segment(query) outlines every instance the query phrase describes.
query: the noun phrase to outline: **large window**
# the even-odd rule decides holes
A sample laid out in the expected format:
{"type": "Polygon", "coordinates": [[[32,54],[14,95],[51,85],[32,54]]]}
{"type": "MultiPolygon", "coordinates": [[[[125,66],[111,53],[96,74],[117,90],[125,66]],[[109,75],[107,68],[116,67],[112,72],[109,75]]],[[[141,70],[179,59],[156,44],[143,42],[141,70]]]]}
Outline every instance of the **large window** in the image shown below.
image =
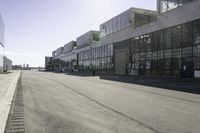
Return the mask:
{"type": "Polygon", "coordinates": [[[192,57],[192,44],[193,46],[192,38],[193,40],[192,35],[192,23],[186,23],[188,24],[183,24],[182,27],[182,43],[181,41],[182,47],[181,45],[182,49],[182,57],[192,57]]]}
{"type": "Polygon", "coordinates": [[[105,36],[114,32],[118,31],[127,27],[131,25],[132,16],[131,15],[131,10],[129,10],[121,14],[107,22],[101,25],[100,28],[101,36],[105,36]]]}
{"type": "Polygon", "coordinates": [[[162,13],[169,11],[183,5],[188,3],[194,0],[159,0],[159,12],[162,13]]]}
{"type": "Polygon", "coordinates": [[[200,70],[200,20],[196,21],[193,23],[193,51],[194,49],[193,55],[195,58],[195,69],[200,70]]]}
{"type": "Polygon", "coordinates": [[[151,22],[156,20],[156,15],[152,15],[139,13],[135,13],[134,24],[134,28],[139,27],[151,22]]]}
{"type": "Polygon", "coordinates": [[[142,62],[146,62],[146,69],[151,70],[151,74],[154,75],[169,75],[177,77],[180,76],[181,62],[184,60],[189,60],[193,61],[194,59],[195,68],[193,69],[200,70],[200,20],[197,21],[195,21],[166,29],[147,34],[143,35],[133,38],[132,49],[132,55],[133,69],[139,69],[138,64],[141,64],[142,62]]]}
{"type": "Polygon", "coordinates": [[[111,44],[107,45],[105,45],[89,49],[90,50],[86,50],[79,53],[79,69],[84,70],[95,70],[93,69],[100,70],[108,70],[112,69],[113,64],[112,60],[113,52],[112,53],[113,45],[111,44]]]}

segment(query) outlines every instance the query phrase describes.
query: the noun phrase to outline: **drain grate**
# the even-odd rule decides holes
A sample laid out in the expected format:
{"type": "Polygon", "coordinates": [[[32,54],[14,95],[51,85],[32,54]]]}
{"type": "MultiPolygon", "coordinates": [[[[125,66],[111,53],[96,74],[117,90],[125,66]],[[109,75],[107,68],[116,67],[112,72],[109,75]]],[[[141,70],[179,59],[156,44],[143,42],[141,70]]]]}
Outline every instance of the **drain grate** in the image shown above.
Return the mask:
{"type": "Polygon", "coordinates": [[[15,93],[12,104],[8,119],[5,131],[4,133],[25,133],[24,118],[24,103],[23,96],[22,79],[22,75],[20,75],[20,76],[17,87],[15,93]]]}

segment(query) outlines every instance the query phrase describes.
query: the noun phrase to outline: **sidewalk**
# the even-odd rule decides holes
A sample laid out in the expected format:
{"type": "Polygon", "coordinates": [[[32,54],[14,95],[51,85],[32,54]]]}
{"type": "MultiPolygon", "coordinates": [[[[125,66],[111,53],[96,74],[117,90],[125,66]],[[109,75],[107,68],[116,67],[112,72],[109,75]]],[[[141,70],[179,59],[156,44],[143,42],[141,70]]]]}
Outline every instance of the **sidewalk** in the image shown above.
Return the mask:
{"type": "Polygon", "coordinates": [[[0,133],[4,133],[5,128],[6,124],[10,109],[13,97],[18,80],[20,76],[20,71],[12,71],[12,73],[6,74],[0,74],[0,133]]]}

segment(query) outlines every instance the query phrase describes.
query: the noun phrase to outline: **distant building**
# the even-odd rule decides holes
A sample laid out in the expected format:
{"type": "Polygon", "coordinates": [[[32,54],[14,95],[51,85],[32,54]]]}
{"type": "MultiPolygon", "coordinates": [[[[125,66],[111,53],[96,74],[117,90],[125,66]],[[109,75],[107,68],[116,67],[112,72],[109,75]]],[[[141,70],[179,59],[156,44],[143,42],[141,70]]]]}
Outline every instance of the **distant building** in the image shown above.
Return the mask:
{"type": "Polygon", "coordinates": [[[12,68],[14,70],[22,70],[22,65],[13,65],[12,68]]]}
{"type": "Polygon", "coordinates": [[[53,62],[52,57],[45,57],[45,70],[48,71],[52,71],[53,69],[53,62]]]}
{"type": "Polygon", "coordinates": [[[12,61],[8,58],[5,56],[4,57],[4,63],[3,67],[4,71],[7,71],[12,70],[12,61]]]}

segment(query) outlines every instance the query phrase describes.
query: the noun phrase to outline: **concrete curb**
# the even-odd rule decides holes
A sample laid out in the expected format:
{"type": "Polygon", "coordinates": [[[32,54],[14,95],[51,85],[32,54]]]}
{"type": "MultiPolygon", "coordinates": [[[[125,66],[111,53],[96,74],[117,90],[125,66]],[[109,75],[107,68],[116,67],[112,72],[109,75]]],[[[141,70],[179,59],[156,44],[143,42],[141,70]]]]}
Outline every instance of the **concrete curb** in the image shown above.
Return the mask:
{"type": "Polygon", "coordinates": [[[14,71],[14,74],[13,72],[12,76],[7,77],[3,82],[3,87],[5,88],[0,88],[4,90],[4,92],[0,100],[0,133],[4,133],[4,132],[6,125],[7,121],[11,106],[13,98],[17,84],[21,73],[21,71],[14,71]]]}

